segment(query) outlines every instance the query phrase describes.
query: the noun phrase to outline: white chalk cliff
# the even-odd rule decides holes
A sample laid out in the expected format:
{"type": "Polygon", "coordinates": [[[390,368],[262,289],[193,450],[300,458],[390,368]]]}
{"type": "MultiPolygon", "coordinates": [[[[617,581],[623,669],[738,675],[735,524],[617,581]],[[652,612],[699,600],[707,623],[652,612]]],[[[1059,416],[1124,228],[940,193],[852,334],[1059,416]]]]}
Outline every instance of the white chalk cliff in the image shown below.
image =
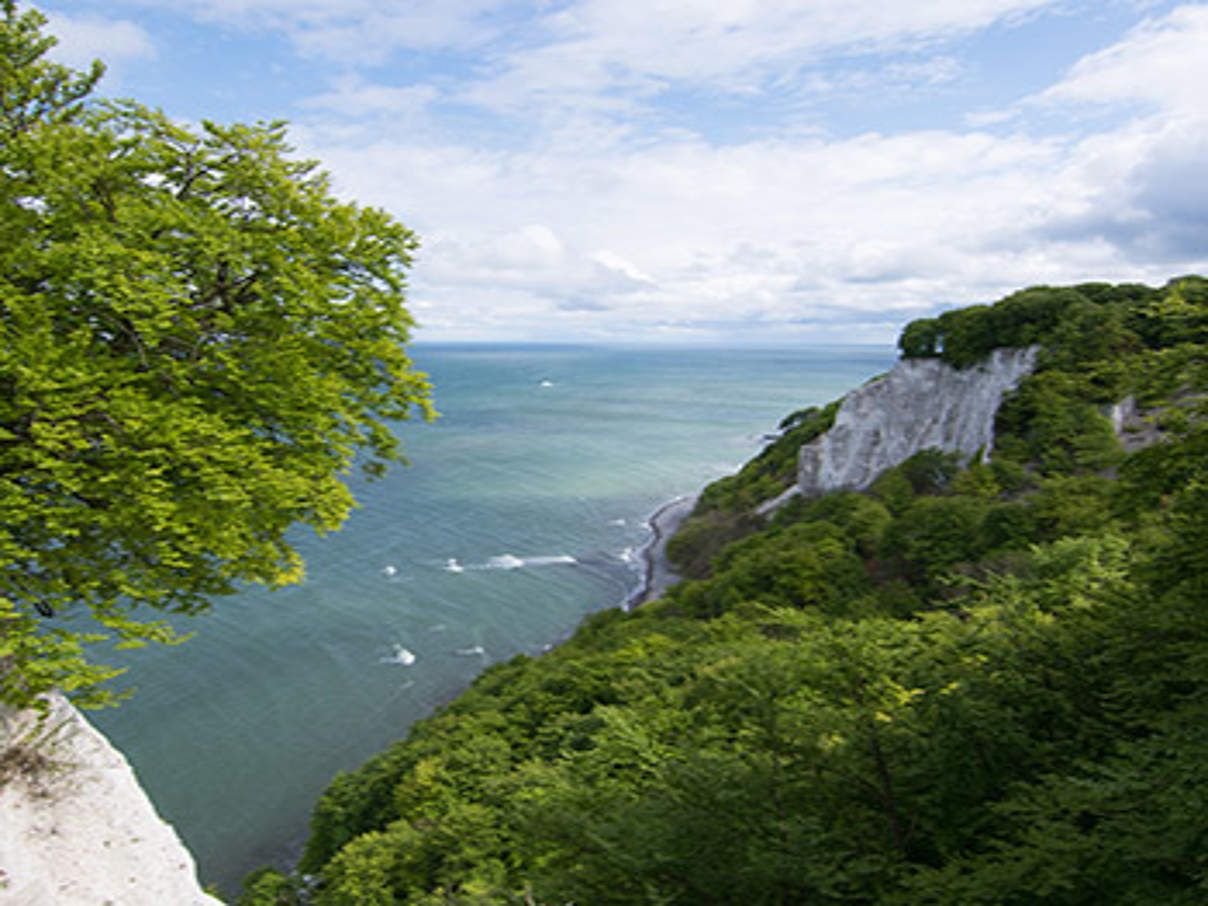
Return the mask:
{"type": "Polygon", "coordinates": [[[994,418],[1004,394],[1033,369],[1039,347],[1001,348],[976,365],[960,371],[934,358],[904,359],[889,372],[844,396],[832,428],[800,450],[797,486],[760,508],[765,513],[796,493],[810,497],[841,489],[859,490],[868,486],[881,472],[901,463],[916,453],[930,448],[967,455],[988,454],[992,446],[994,418]]]}
{"type": "Polygon", "coordinates": [[[174,831],[156,813],[125,757],[63,698],[54,697],[49,715],[39,724],[33,713],[0,709],[0,906],[222,906],[219,900],[202,892],[196,877],[194,861],[174,831]]]}

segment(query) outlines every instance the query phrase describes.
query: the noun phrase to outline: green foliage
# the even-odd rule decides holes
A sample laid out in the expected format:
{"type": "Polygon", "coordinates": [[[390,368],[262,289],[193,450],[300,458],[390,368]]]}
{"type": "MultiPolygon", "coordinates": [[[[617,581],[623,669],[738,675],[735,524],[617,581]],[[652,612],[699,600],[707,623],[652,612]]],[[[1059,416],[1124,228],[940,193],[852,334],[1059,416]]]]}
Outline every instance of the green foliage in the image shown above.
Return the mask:
{"type": "MultiPolygon", "coordinates": [[[[539,659],[520,658],[488,670],[466,693],[366,767],[337,779],[320,803],[304,868],[318,875],[317,903],[858,904],[1199,904],[1208,881],[1204,837],[1208,641],[1208,445],[1205,350],[1186,305],[1199,282],[1185,279],[1163,290],[1098,284],[1030,291],[934,323],[969,350],[985,342],[987,324],[1030,342],[1050,338],[1037,370],[1000,414],[993,459],[968,464],[928,450],[880,476],[865,493],[844,492],[788,503],[769,521],[751,516],[783,451],[714,488],[681,535],[699,570],[652,605],[593,616],[569,642],[539,659]],[[1128,393],[1152,407],[1155,444],[1127,455],[1117,446],[1102,406],[1128,393]],[[1106,336],[1078,338],[1103,322],[1106,336]]],[[[806,412],[785,420],[789,432],[817,417],[806,412]]],[[[926,345],[926,324],[905,345],[926,345]]]]}
{"type": "Polygon", "coordinates": [[[1138,452],[1122,468],[1124,487],[1118,498],[1121,508],[1135,511],[1142,501],[1156,507],[1166,534],[1156,554],[1151,576],[1152,583],[1164,593],[1175,590],[1203,601],[1208,594],[1208,426],[1201,406],[1200,418],[1168,443],[1138,452]]]}
{"type": "Polygon", "coordinates": [[[691,514],[668,544],[667,555],[683,576],[701,578],[707,575],[712,558],[726,545],[757,529],[762,520],[751,516],[751,511],[760,504],[781,494],[796,481],[799,448],[830,428],[838,410],[839,400],[821,408],[810,407],[791,414],[781,422],[782,434],[736,474],[713,483],[704,490],[691,514]]]}
{"type": "Polygon", "coordinates": [[[933,319],[920,319],[907,325],[898,341],[904,357],[937,357],[959,369],[978,363],[998,347],[1023,347],[1043,343],[1049,356],[1089,360],[1136,345],[1135,327],[1127,322],[1123,312],[1136,310],[1138,303],[1148,301],[1156,292],[1148,287],[1124,285],[1117,288],[1104,284],[1085,284],[1074,287],[1034,287],[1016,292],[991,305],[977,305],[948,311],[933,319]]]}
{"type": "Polygon", "coordinates": [[[983,551],[1024,550],[1039,537],[1037,515],[1032,506],[1019,500],[991,505],[985,511],[979,527],[978,545],[983,551]]]}
{"type": "Polygon", "coordinates": [[[901,334],[898,341],[898,346],[904,358],[936,357],[939,353],[941,333],[940,324],[937,319],[928,318],[913,321],[906,325],[901,334]]]}
{"type": "Polygon", "coordinates": [[[1038,491],[1029,497],[1029,509],[1037,530],[1035,537],[1048,539],[1094,531],[1108,524],[1112,516],[1113,488],[1111,480],[1101,475],[1056,475],[1045,478],[1038,491]]]}
{"type": "Polygon", "coordinates": [[[679,574],[687,578],[703,578],[708,575],[713,558],[728,545],[758,530],[762,525],[762,520],[748,513],[736,513],[725,510],[713,510],[708,512],[694,513],[687,518],[667,544],[666,550],[668,558],[675,566],[679,574]]]}
{"type": "Polygon", "coordinates": [[[297,880],[286,876],[273,868],[262,868],[248,875],[242,883],[243,891],[237,902],[238,906],[298,906],[303,902],[301,898],[301,887],[297,880]]]}
{"type": "Polygon", "coordinates": [[[869,494],[881,502],[893,516],[898,517],[908,508],[916,496],[912,484],[900,468],[895,468],[886,471],[876,478],[868,489],[869,494]]]}
{"type": "Polygon", "coordinates": [[[104,66],[94,61],[88,73],[78,73],[43,58],[56,41],[41,32],[47,19],[34,9],[18,14],[15,0],[3,0],[3,21],[0,25],[0,83],[5,88],[0,103],[0,141],[6,144],[41,126],[68,123],[81,113],[84,99],[103,75],[104,66]]]}
{"type": "Polygon", "coordinates": [[[822,521],[797,523],[781,530],[745,539],[729,546],[715,559],[711,579],[683,584],[670,594],[671,601],[684,607],[687,612],[699,617],[716,617],[742,603],[752,602],[781,607],[817,607],[829,612],[841,612],[852,601],[871,591],[865,572],[848,535],[839,526],[822,521]]]}
{"type": "Polygon", "coordinates": [[[962,457],[957,454],[945,453],[935,449],[927,449],[918,452],[899,465],[896,470],[910,483],[911,489],[915,495],[930,495],[946,491],[959,472],[962,457]]]}
{"type": "Polygon", "coordinates": [[[1162,293],[1143,306],[1133,309],[1131,325],[1150,347],[1163,348],[1189,343],[1199,345],[1208,343],[1208,279],[1198,276],[1186,276],[1170,282],[1162,293]]]}
{"type": "Polygon", "coordinates": [[[988,509],[986,504],[975,498],[959,496],[945,497],[925,496],[916,500],[884,532],[881,542],[881,555],[899,559],[915,585],[933,583],[959,563],[975,560],[981,553],[982,524],[988,509]]]}
{"type": "Polygon", "coordinates": [[[1108,419],[1088,397],[1093,396],[1082,375],[1048,369],[1024,378],[1018,389],[1000,405],[996,421],[997,444],[1002,456],[1036,464],[1041,471],[1049,473],[1104,469],[1118,462],[1120,450],[1108,419]]]}
{"type": "Polygon", "coordinates": [[[839,401],[835,401],[824,407],[811,407],[792,414],[783,421],[781,435],[749,462],[734,476],[714,482],[702,494],[693,515],[702,515],[715,510],[738,511],[748,510],[782,492],[796,480],[798,455],[801,446],[813,440],[830,428],[838,411],[839,401]]]}
{"type": "Polygon", "coordinates": [[[246,581],[277,585],[298,580],[303,566],[284,535],[298,521],[325,532],[339,525],[354,503],[341,478],[362,450],[370,473],[402,456],[390,423],[417,413],[428,416],[427,386],[403,351],[412,321],[403,306],[404,275],[416,243],[412,234],[381,211],[338,202],[314,164],[291,159],[282,124],[184,127],[132,102],[89,104],[86,99],[101,70],[79,75],[42,59],[50,44],[37,13],[18,14],[8,2],[0,30],[5,51],[0,91],[0,390],[0,700],[21,706],[56,684],[96,704],[95,682],[106,674],[81,662],[79,643],[92,638],[51,621],[87,611],[118,642],[175,641],[167,625],[135,618],[138,605],[191,614],[246,581]]]}
{"type": "Polygon", "coordinates": [[[810,501],[797,500],[793,502],[793,508],[776,516],[778,522],[811,521],[823,521],[839,527],[855,546],[857,552],[865,556],[873,554],[880,538],[892,520],[889,508],[874,498],[865,494],[839,491],[810,501]]]}

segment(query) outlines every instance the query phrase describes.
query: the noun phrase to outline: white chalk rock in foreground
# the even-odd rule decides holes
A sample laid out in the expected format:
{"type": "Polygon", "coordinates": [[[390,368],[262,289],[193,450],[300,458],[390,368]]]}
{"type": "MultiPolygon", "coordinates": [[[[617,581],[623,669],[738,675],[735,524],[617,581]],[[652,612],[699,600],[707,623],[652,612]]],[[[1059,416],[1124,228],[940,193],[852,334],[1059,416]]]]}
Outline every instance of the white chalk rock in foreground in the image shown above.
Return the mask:
{"type": "Polygon", "coordinates": [[[0,709],[0,906],[221,906],[220,901],[202,892],[198,883],[193,859],[173,830],[156,813],[125,757],[66,700],[54,697],[50,713],[40,726],[32,713],[0,709]]]}
{"type": "Polygon", "coordinates": [[[882,471],[897,465],[918,452],[931,448],[973,456],[980,451],[988,453],[993,443],[994,417],[1004,394],[1033,369],[1038,347],[997,349],[983,362],[960,371],[936,359],[904,359],[885,375],[866,384],[844,397],[831,430],[801,448],[796,493],[813,496],[839,489],[865,489],[882,471]]]}

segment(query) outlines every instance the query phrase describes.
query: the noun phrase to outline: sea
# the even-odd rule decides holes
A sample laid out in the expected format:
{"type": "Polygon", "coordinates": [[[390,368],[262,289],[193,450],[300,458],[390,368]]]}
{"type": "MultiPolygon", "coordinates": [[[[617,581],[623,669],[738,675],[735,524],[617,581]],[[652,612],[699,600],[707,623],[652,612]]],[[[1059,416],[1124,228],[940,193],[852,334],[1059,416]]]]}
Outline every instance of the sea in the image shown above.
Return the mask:
{"type": "Polygon", "coordinates": [[[90,713],[90,718],[126,754],[162,816],[174,826],[197,859],[200,879],[233,899],[246,872],[265,864],[290,867],[306,838],[311,809],[336,772],[353,770],[464,689],[486,666],[522,653],[537,656],[568,637],[586,614],[624,604],[643,580],[641,550],[651,537],[649,517],[662,505],[734,471],[764,447],[784,416],[802,407],[826,403],[892,366],[897,355],[889,346],[765,349],[429,344],[412,348],[417,367],[431,377],[439,419],[397,424],[410,463],[377,480],[348,476],[360,506],[339,531],[323,536],[299,528],[291,538],[307,563],[305,581],[273,592],[255,587],[215,601],[208,613],[172,622],[195,635],[182,646],[94,652],[98,659],[128,668],[115,685],[134,693],[121,707],[90,713]]]}

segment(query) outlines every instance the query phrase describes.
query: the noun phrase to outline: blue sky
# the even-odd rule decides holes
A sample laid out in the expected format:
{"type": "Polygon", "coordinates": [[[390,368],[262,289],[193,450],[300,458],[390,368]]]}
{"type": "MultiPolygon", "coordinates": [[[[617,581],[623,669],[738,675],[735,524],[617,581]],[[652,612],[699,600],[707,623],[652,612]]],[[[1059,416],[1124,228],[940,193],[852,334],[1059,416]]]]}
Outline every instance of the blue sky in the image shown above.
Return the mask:
{"type": "Polygon", "coordinates": [[[184,120],[287,119],[300,154],[321,160],[342,196],[389,210],[422,237],[409,295],[422,340],[535,340],[789,344],[891,342],[905,321],[956,305],[992,300],[1023,285],[1091,280],[1160,282],[1208,266],[1208,4],[1099,0],[485,0],[53,0],[44,4],[60,59],[78,65],[98,56],[110,66],[103,93],[134,98],[184,120]]]}

